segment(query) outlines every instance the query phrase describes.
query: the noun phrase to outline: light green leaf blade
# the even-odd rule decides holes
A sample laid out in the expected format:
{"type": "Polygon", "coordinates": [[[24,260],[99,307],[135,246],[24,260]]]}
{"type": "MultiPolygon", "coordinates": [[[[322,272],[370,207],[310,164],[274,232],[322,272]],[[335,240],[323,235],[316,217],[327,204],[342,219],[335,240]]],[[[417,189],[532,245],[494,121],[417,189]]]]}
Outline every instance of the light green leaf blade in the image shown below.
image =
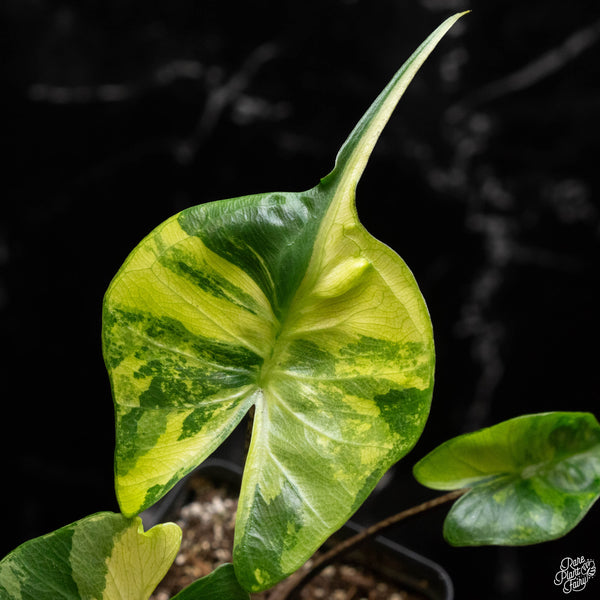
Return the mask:
{"type": "Polygon", "coordinates": [[[404,90],[424,60],[460,15],[444,21],[399,71],[358,124],[338,154],[334,171],[308,192],[259,194],[187,208],[161,225],[135,248],[109,287],[104,302],[103,348],[113,390],[117,425],[116,489],[122,512],[135,515],[153,503],[220,445],[253,405],[256,410],[253,434],[241,490],[234,555],[237,577],[251,591],[267,588],[299,567],[359,506],[385,471],[412,448],[424,427],[431,401],[434,363],[433,337],[427,308],[412,274],[400,257],[366,231],[358,220],[354,201],[356,185],[379,135],[404,90]]]}
{"type": "Polygon", "coordinates": [[[600,427],[594,416],[588,413],[554,412],[519,417],[476,432],[456,437],[439,446],[415,465],[414,474],[418,481],[429,488],[449,490],[467,487],[472,488],[453,505],[444,523],[444,536],[452,545],[521,545],[538,543],[563,536],[579,523],[600,495],[600,427]]]}
{"type": "Polygon", "coordinates": [[[181,540],[181,530],[173,523],[158,525],[144,533],[139,517],[127,518],[120,514],[104,512],[92,515],[46,535],[31,540],[18,547],[0,562],[0,600],[56,600],[60,598],[68,599],[107,600],[147,600],[156,586],[166,573],[177,553],[181,540]]]}
{"type": "Polygon", "coordinates": [[[208,575],[198,580],[174,596],[172,600],[250,600],[250,594],[242,588],[236,578],[233,565],[229,564],[224,564],[208,575]]]}

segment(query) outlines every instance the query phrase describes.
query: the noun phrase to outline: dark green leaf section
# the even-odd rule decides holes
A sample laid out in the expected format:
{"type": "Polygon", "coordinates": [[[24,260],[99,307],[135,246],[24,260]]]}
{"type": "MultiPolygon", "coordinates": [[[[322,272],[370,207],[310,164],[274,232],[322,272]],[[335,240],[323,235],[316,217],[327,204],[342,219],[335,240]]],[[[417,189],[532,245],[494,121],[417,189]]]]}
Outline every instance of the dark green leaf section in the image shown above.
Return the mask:
{"type": "Polygon", "coordinates": [[[259,312],[259,307],[253,296],[236,286],[211,266],[207,260],[197,259],[191,252],[186,252],[176,247],[166,249],[159,259],[160,264],[176,275],[190,282],[199,289],[208,293],[215,297],[226,301],[255,315],[259,312]]]}
{"type": "Polygon", "coordinates": [[[444,526],[444,536],[452,545],[522,545],[542,542],[563,536],[579,523],[600,495],[600,426],[593,415],[586,413],[557,412],[523,416],[480,431],[454,438],[437,448],[415,465],[415,477],[423,484],[436,489],[456,489],[467,487],[473,488],[457,501],[449,513],[444,526]]]}
{"type": "Polygon", "coordinates": [[[71,525],[58,530],[52,534],[31,540],[21,546],[0,562],[0,600],[54,600],[58,598],[79,599],[78,587],[73,577],[71,565],[69,560],[74,530],[71,525]]]}
{"type": "Polygon", "coordinates": [[[224,564],[207,576],[198,580],[174,596],[172,600],[250,600],[250,595],[240,585],[237,581],[234,570],[233,565],[229,564],[224,564]]]}
{"type": "Polygon", "coordinates": [[[269,193],[215,202],[190,208],[179,214],[179,222],[183,230],[190,235],[200,237],[205,245],[214,252],[240,268],[254,279],[270,302],[276,317],[281,321],[304,274],[311,255],[320,222],[332,198],[316,188],[302,193],[269,193]]]}
{"type": "Polygon", "coordinates": [[[80,596],[92,598],[98,596],[98,590],[104,590],[107,571],[106,557],[111,556],[115,541],[126,528],[131,526],[132,521],[120,514],[108,513],[100,513],[101,518],[92,518],[84,521],[84,526],[80,528],[81,535],[77,535],[77,551],[71,554],[70,560],[73,571],[79,574],[77,578],[80,596]]]}
{"type": "MultiPolygon", "coordinates": [[[[234,548],[234,563],[238,562],[235,557],[242,558],[243,569],[239,574],[240,580],[243,584],[258,579],[262,587],[270,587],[273,583],[284,579],[290,572],[281,566],[282,551],[287,553],[296,540],[296,536],[305,523],[303,515],[304,500],[297,487],[289,482],[283,482],[278,494],[267,502],[258,488],[253,495],[252,519],[234,548]],[[270,567],[268,573],[264,571],[266,565],[270,567]]],[[[313,471],[314,464],[308,464],[310,457],[307,458],[307,470],[313,471]]],[[[326,474],[318,473],[318,477],[333,477],[332,473],[326,474]]]]}
{"type": "MultiPolygon", "coordinates": [[[[189,375],[198,380],[195,384],[207,386],[201,390],[202,395],[213,393],[222,387],[233,387],[246,384],[256,379],[256,375],[264,360],[243,346],[229,344],[204,336],[191,333],[180,321],[168,317],[154,315],[148,312],[114,307],[104,317],[105,345],[105,358],[111,368],[118,366],[123,359],[130,354],[132,348],[137,348],[133,356],[146,364],[137,370],[134,376],[140,378],[155,374],[157,369],[164,364],[185,376],[189,375]]],[[[173,399],[169,394],[170,401],[181,404],[186,402],[177,396],[173,399]]],[[[163,398],[160,403],[168,402],[163,398]]]]}

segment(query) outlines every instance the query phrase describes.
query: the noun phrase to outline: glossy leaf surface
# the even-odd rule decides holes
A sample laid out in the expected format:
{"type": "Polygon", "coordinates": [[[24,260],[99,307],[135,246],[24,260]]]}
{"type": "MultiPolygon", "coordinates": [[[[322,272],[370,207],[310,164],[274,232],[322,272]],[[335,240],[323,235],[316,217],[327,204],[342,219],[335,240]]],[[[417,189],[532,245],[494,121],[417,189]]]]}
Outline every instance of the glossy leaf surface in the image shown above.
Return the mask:
{"type": "Polygon", "coordinates": [[[105,512],[95,514],[46,535],[31,540],[21,545],[0,562],[0,600],[55,600],[59,598],[107,600],[147,600],[156,586],[164,576],[176,556],[181,540],[181,530],[173,523],[158,525],[144,533],[140,518],[127,518],[119,514],[105,512]]]}
{"type": "Polygon", "coordinates": [[[249,600],[251,595],[241,587],[236,578],[233,565],[229,564],[224,564],[208,575],[198,580],[174,596],[171,600],[249,600]]]}
{"type": "Polygon", "coordinates": [[[452,545],[521,545],[538,543],[561,537],[577,525],[600,495],[600,426],[593,415],[586,413],[555,412],[519,417],[479,431],[454,438],[438,447],[415,465],[414,474],[419,482],[433,489],[450,490],[466,487],[472,488],[453,505],[444,523],[444,536],[452,545]]]}
{"type": "Polygon", "coordinates": [[[414,278],[400,257],[361,227],[355,208],[355,188],[379,135],[404,90],[426,57],[455,21],[459,14],[440,25],[399,71],[357,125],[338,155],[334,170],[313,189],[298,193],[267,193],[210,203],[187,209],[164,222],[137,246],[113,280],[105,296],[103,330],[104,353],[112,384],[117,421],[116,490],[123,513],[136,514],[152,504],[218,447],[253,405],[255,412],[252,440],[243,479],[237,523],[234,561],[238,578],[248,590],[266,588],[296,569],[355,511],[387,469],[410,450],[422,432],[429,410],[433,384],[434,350],[429,314],[414,278]]]}

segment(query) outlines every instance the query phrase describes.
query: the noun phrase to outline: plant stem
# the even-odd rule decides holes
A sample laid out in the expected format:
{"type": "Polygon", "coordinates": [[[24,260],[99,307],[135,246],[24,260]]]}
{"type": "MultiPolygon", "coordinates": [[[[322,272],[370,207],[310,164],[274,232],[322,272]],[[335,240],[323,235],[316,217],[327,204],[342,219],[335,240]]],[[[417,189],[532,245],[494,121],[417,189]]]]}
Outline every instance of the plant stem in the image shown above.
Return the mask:
{"type": "Polygon", "coordinates": [[[284,582],[273,590],[273,593],[269,596],[269,600],[287,600],[295,590],[315,575],[326,566],[365,540],[376,535],[382,531],[404,520],[435,508],[456,499],[466,493],[469,489],[462,489],[447,493],[391,516],[368,527],[351,537],[337,544],[327,552],[309,561],[300,569],[293,574],[284,582]]]}

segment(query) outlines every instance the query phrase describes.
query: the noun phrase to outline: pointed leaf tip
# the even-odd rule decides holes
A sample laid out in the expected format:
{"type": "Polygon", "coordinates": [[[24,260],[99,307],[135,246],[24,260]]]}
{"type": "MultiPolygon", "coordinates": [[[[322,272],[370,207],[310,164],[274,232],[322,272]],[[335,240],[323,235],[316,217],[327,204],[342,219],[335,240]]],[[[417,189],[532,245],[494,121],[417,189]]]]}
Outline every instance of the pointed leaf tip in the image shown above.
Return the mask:
{"type": "Polygon", "coordinates": [[[466,11],[452,15],[440,24],[426,39],[396,73],[388,84],[365,113],[342,146],[336,158],[334,170],[321,181],[325,182],[339,177],[348,181],[344,187],[349,189],[354,188],[358,182],[363,172],[380,135],[408,86],[430,54],[446,34],[459,19],[470,11],[466,11]]]}

